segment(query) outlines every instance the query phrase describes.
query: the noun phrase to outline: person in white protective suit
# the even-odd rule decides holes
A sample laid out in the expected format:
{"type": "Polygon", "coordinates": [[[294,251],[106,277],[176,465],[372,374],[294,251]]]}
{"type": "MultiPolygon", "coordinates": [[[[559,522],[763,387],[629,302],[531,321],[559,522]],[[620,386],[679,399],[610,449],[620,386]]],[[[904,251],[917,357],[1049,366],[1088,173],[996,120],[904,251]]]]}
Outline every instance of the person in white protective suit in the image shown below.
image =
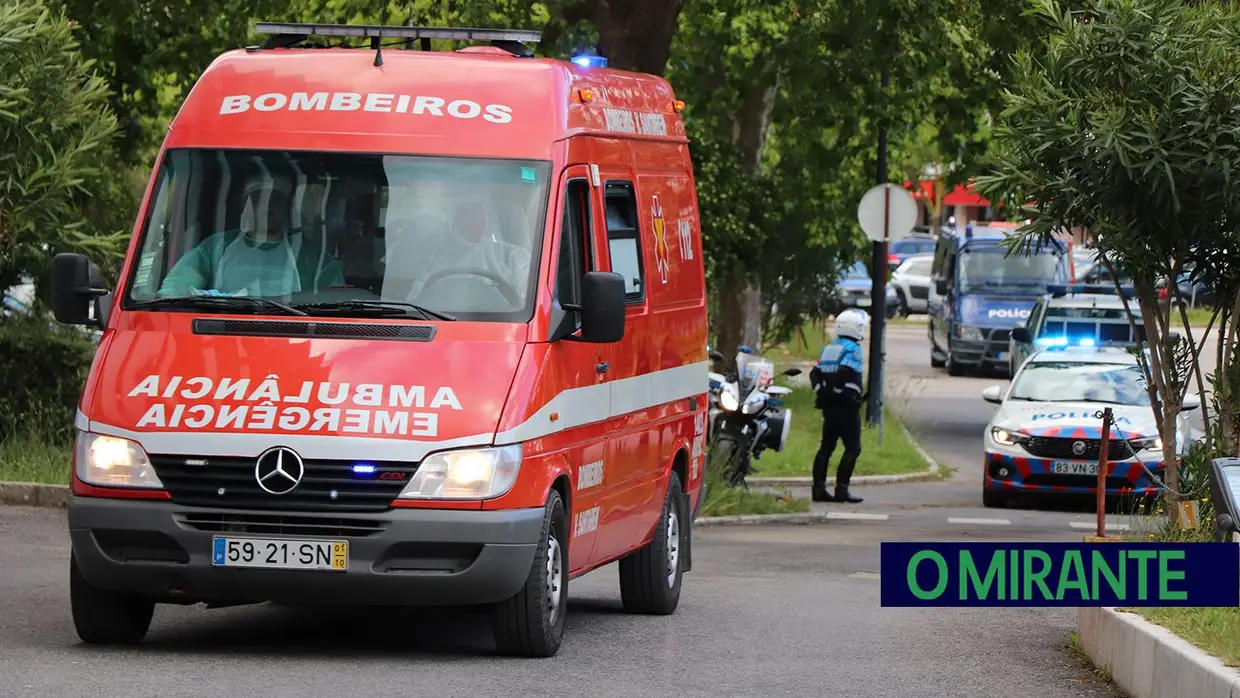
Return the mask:
{"type": "MultiPolygon", "coordinates": [[[[443,184],[437,189],[443,196],[423,212],[428,218],[445,223],[447,230],[436,231],[433,247],[422,266],[423,271],[413,298],[447,295],[449,283],[454,293],[494,293],[483,289],[488,281],[510,302],[524,303],[532,255],[528,248],[504,240],[500,229],[501,212],[488,197],[463,183],[460,187],[443,184]],[[434,274],[446,270],[457,270],[462,273],[440,277],[429,284],[424,283],[434,274]],[[462,280],[471,284],[463,287],[462,280]],[[511,298],[515,291],[517,298],[511,298]]],[[[453,302],[467,306],[476,304],[458,296],[453,302]]],[[[489,306],[490,301],[482,301],[476,305],[489,306]]]]}
{"type": "Polygon", "coordinates": [[[221,295],[279,297],[345,283],[340,266],[319,244],[305,244],[302,234],[292,234],[288,220],[292,187],[285,179],[256,175],[246,180],[243,191],[244,202],[239,229],[220,232],[210,236],[179,260],[170,270],[159,291],[159,296],[204,295],[221,295]]]}

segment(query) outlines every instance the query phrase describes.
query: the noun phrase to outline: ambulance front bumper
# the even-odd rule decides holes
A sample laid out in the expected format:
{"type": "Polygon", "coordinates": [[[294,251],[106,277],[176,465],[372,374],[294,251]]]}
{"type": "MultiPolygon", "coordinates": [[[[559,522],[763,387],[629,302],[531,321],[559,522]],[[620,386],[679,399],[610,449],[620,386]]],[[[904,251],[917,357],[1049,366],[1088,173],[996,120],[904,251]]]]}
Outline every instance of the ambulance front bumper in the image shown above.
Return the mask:
{"type": "Polygon", "coordinates": [[[72,496],[67,507],[73,554],[83,576],[97,587],[152,596],[162,602],[254,603],[259,602],[365,605],[469,605],[497,602],[515,595],[527,579],[542,532],[543,508],[495,511],[398,509],[372,514],[314,514],[187,507],[167,502],[120,500],[72,496]],[[291,545],[311,541],[348,541],[346,571],[216,566],[213,562],[214,538],[288,541],[291,545]]]}

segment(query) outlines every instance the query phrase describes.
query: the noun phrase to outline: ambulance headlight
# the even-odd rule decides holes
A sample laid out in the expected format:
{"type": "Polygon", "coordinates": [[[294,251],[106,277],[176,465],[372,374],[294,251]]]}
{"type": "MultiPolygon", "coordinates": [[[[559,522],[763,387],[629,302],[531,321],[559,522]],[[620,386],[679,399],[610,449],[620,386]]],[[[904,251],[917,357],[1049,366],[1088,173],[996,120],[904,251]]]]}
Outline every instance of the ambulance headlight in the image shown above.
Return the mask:
{"type": "Polygon", "coordinates": [[[74,451],[74,467],[77,478],[87,484],[100,487],[122,487],[162,489],[163,485],[156,474],[144,449],[137,443],[127,439],[79,431],[76,437],[74,451]]]}
{"type": "Polygon", "coordinates": [[[496,448],[470,450],[448,451],[429,455],[418,467],[412,479],[399,496],[400,499],[484,499],[498,497],[508,492],[516,481],[524,450],[520,444],[496,448]]]}
{"type": "Polygon", "coordinates": [[[721,406],[725,411],[734,412],[739,408],[740,402],[734,386],[728,386],[721,391],[719,400],[721,406]]]}

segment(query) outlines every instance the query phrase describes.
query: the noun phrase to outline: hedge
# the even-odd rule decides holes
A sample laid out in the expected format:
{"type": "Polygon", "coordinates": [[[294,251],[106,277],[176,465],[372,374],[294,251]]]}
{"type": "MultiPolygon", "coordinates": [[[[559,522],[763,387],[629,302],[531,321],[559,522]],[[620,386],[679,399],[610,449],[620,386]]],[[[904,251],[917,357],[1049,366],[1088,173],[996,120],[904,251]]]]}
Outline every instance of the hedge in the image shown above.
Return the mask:
{"type": "Polygon", "coordinates": [[[58,443],[71,439],[75,412],[80,399],[81,391],[94,355],[95,346],[88,336],[75,328],[53,326],[47,318],[0,317],[0,440],[18,437],[32,437],[44,441],[58,443]]]}

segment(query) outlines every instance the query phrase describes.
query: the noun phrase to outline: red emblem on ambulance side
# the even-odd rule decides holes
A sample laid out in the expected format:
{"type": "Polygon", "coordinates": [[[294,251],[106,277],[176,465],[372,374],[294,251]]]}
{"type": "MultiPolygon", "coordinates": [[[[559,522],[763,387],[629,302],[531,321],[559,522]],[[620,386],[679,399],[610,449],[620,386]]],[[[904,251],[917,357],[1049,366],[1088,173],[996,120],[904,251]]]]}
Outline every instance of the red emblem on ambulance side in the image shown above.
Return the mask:
{"type": "Polygon", "coordinates": [[[666,227],[663,215],[663,210],[659,200],[658,195],[654,195],[652,208],[653,226],[655,238],[655,248],[656,266],[659,272],[662,283],[666,284],[668,280],[669,262],[668,248],[666,238],[666,227]]]}

